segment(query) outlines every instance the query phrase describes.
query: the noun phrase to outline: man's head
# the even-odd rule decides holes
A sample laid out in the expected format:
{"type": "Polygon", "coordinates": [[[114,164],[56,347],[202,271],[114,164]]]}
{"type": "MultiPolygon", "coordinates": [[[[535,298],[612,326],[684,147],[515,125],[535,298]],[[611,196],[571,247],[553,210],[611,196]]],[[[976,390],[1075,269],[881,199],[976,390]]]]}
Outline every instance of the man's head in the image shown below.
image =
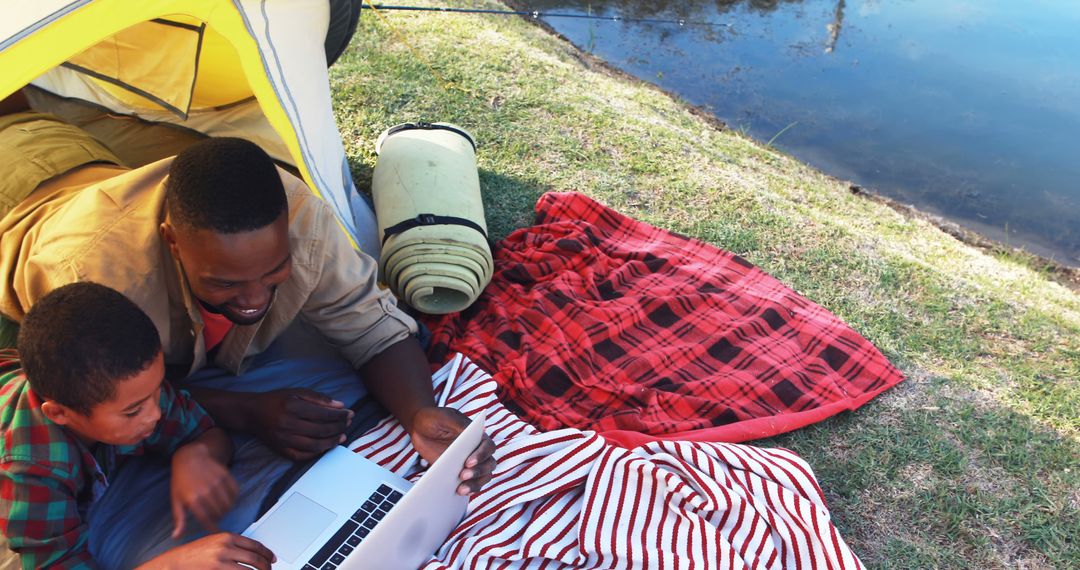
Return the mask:
{"type": "Polygon", "coordinates": [[[87,282],[62,286],[36,302],[26,316],[20,328],[17,344],[23,368],[32,390],[43,400],[42,411],[51,420],[70,429],[85,440],[117,445],[134,444],[151,435],[161,415],[159,400],[164,367],[159,335],[152,321],[129,299],[108,287],[87,282]]]}
{"type": "Polygon", "coordinates": [[[273,162],[265,152],[253,143],[237,138],[210,138],[193,145],[174,158],[165,184],[167,217],[160,230],[173,255],[181,264],[193,295],[208,309],[222,314],[236,324],[247,325],[256,323],[265,315],[277,286],[288,278],[291,268],[288,235],[288,206],[283,185],[273,162]]]}

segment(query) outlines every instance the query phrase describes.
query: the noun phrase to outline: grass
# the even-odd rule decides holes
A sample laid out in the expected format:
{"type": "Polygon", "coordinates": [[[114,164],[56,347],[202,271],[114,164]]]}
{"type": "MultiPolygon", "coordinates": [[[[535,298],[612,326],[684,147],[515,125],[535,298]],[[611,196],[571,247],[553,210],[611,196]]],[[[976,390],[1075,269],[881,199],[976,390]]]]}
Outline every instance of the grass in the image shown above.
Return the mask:
{"type": "Polygon", "coordinates": [[[480,143],[479,164],[489,227],[496,239],[531,223],[533,203],[545,191],[580,191],[640,220],[700,238],[740,254],[841,317],[878,346],[909,378],[859,411],[757,444],[789,447],[813,465],[843,536],[870,568],[1069,568],[1080,563],[1080,424],[1080,296],[1048,279],[1048,272],[1029,256],[979,250],[962,244],[929,223],[849,192],[848,187],[769,147],[715,125],[657,89],[614,75],[564,42],[520,18],[432,14],[365,14],[350,48],[330,72],[337,119],[359,187],[369,185],[375,138],[384,127],[409,120],[449,121],[469,129],[480,143]]]}

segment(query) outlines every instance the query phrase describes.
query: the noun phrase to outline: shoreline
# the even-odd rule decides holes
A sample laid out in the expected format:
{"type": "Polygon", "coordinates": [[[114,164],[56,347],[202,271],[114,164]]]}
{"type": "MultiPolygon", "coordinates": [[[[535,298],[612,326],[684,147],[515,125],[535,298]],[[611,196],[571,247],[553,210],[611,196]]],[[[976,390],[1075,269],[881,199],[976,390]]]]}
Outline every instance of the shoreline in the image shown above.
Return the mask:
{"type": "Polygon", "coordinates": [[[1011,256],[1032,269],[1041,272],[1048,278],[1080,294],[1080,267],[1073,267],[1062,264],[1052,259],[1031,252],[1021,247],[1014,247],[995,240],[944,217],[921,210],[910,204],[906,204],[875,192],[853,183],[842,181],[848,184],[851,193],[882,204],[907,217],[924,221],[965,244],[993,254],[1005,254],[1011,256]]]}
{"type": "MultiPolygon", "coordinates": [[[[884,205],[910,219],[923,221],[930,224],[964,244],[990,254],[1005,254],[1028,267],[1043,274],[1053,281],[1075,292],[1080,293],[1080,266],[1070,266],[1020,247],[1008,245],[939,215],[922,210],[913,205],[886,196],[872,189],[838,177],[817,168],[775,147],[768,147],[771,151],[783,154],[843,185],[853,194],[884,205]]],[[[519,18],[541,29],[560,40],[573,49],[569,54],[588,69],[653,89],[661,93],[720,131],[733,133],[752,141],[758,145],[765,146],[763,142],[733,131],[724,121],[703,107],[690,103],[677,94],[656,84],[630,74],[607,61],[581,49],[568,38],[540,19],[523,16],[507,16],[519,18]]],[[[529,11],[529,5],[518,0],[500,0],[509,8],[516,11],[529,11]]]]}

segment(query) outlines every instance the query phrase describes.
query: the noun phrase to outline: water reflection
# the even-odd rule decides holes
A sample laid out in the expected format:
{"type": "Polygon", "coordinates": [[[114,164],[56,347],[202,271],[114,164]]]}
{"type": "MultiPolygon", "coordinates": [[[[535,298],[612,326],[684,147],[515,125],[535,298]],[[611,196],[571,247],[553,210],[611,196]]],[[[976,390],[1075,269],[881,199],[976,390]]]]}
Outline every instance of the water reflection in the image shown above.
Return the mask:
{"type": "Polygon", "coordinates": [[[1020,4],[1006,0],[777,0],[593,1],[539,0],[515,5],[534,10],[640,18],[683,19],[688,26],[624,23],[552,18],[546,22],[580,46],[713,112],[732,126],[766,142],[778,134],[775,145],[826,171],[951,218],[998,239],[1074,265],[1080,265],[1080,158],[1077,142],[1080,125],[1080,29],[1080,4],[1037,0],[1020,4]],[[726,26],[693,26],[693,22],[722,23],[726,26]]]}

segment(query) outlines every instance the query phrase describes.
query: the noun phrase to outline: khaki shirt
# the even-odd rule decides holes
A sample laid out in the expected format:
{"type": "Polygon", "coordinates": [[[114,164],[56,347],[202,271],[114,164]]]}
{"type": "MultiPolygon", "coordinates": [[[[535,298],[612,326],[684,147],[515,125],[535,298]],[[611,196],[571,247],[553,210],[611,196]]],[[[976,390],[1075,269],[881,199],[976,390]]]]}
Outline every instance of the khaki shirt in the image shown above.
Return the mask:
{"type": "MultiPolygon", "coordinates": [[[[91,166],[42,185],[0,221],[0,312],[19,322],[33,303],[53,289],[71,282],[94,281],[124,293],[147,313],[158,329],[171,374],[188,374],[206,365],[203,323],[182,272],[158,232],[164,214],[165,180],[172,158],[117,175],[116,167],[91,166]]],[[[244,369],[244,359],[265,350],[297,316],[309,322],[357,368],[377,354],[417,331],[415,322],[398,308],[392,294],[377,287],[375,260],[352,249],[329,207],[294,176],[279,170],[287,194],[292,267],[290,277],[279,286],[269,311],[258,324],[247,326],[234,325],[219,346],[213,363],[236,374],[244,369]]]]}

